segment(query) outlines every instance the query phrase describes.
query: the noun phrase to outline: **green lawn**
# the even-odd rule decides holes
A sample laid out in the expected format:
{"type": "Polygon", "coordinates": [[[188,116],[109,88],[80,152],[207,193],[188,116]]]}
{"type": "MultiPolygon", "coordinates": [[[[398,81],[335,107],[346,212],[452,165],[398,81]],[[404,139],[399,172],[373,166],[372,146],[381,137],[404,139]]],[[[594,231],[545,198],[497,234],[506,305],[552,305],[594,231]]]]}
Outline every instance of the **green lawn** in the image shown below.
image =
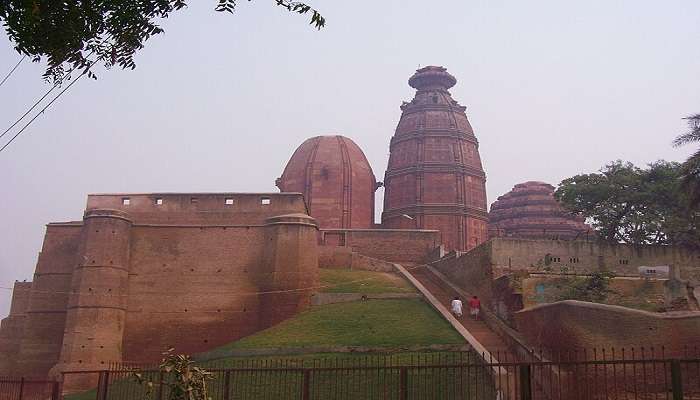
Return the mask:
{"type": "Polygon", "coordinates": [[[387,293],[414,293],[415,291],[412,285],[400,276],[394,273],[378,272],[358,270],[320,269],[320,281],[322,286],[328,286],[319,291],[329,293],[364,293],[368,294],[387,293]]]}
{"type": "Polygon", "coordinates": [[[391,300],[373,300],[317,306],[273,327],[224,346],[218,349],[238,349],[323,346],[366,346],[383,347],[438,344],[457,344],[464,343],[463,338],[422,299],[393,299],[391,300]]]}
{"type": "MultiPolygon", "coordinates": [[[[252,400],[256,399],[299,400],[301,396],[305,373],[298,368],[313,368],[307,372],[310,398],[315,400],[386,399],[398,399],[401,388],[400,366],[411,365],[440,365],[440,368],[405,369],[405,389],[408,398],[455,400],[491,400],[496,398],[494,383],[485,367],[480,366],[478,356],[472,352],[419,352],[415,353],[399,353],[389,356],[377,354],[336,354],[312,355],[291,359],[268,358],[264,359],[228,359],[205,363],[204,367],[214,371],[214,380],[208,382],[209,396],[215,400],[252,400]],[[229,368],[244,369],[224,373],[216,368],[229,368]],[[228,384],[223,383],[228,375],[228,384]],[[230,391],[225,394],[226,386],[230,391]],[[460,367],[456,364],[469,365],[460,367]]],[[[107,400],[144,400],[145,390],[126,375],[112,372],[107,400]]],[[[66,400],[96,400],[96,390],[91,390],[83,393],[67,396],[66,400]]],[[[144,372],[144,376],[157,383],[159,379],[157,372],[144,372]]],[[[161,398],[168,399],[167,388],[161,398]]]]}

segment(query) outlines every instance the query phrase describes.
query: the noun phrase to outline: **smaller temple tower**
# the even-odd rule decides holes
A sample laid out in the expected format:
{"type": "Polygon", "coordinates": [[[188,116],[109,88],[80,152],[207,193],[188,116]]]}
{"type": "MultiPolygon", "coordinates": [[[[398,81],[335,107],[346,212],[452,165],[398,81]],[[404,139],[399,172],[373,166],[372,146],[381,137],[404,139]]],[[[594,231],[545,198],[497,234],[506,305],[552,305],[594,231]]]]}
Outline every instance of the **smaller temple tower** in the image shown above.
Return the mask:
{"type": "Polygon", "coordinates": [[[370,166],[362,150],[349,138],[338,135],[318,136],[306,140],[295,151],[287,164],[281,177],[276,180],[276,186],[283,192],[298,192],[303,194],[309,213],[318,223],[320,228],[363,229],[372,228],[374,223],[374,199],[377,182],[370,166]]]}
{"type": "Polygon", "coordinates": [[[584,223],[584,219],[565,211],[554,197],[554,186],[543,182],[529,181],[515,185],[511,191],[498,198],[491,206],[489,216],[489,237],[514,237],[536,239],[560,239],[567,240],[583,238],[593,230],[584,223]]]}

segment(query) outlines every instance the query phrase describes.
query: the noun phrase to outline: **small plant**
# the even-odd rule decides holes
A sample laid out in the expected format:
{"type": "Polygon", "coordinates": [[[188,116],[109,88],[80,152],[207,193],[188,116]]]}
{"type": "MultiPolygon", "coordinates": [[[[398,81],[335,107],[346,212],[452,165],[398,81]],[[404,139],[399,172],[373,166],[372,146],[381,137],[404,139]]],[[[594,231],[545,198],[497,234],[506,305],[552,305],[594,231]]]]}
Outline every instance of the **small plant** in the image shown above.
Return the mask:
{"type": "Polygon", "coordinates": [[[159,366],[159,369],[164,377],[162,382],[154,382],[144,377],[144,375],[138,372],[132,372],[133,378],[140,384],[146,387],[146,399],[152,399],[155,386],[159,384],[161,388],[167,395],[166,400],[211,400],[207,392],[207,381],[214,379],[213,374],[202,368],[196,366],[189,356],[182,354],[175,354],[172,348],[163,353],[164,357],[159,366]]]}
{"type": "Polygon", "coordinates": [[[604,302],[613,291],[609,287],[610,280],[615,277],[614,273],[606,271],[594,272],[588,277],[584,279],[575,278],[574,282],[571,286],[568,292],[564,294],[564,299],[570,299],[593,302],[604,302]]]}

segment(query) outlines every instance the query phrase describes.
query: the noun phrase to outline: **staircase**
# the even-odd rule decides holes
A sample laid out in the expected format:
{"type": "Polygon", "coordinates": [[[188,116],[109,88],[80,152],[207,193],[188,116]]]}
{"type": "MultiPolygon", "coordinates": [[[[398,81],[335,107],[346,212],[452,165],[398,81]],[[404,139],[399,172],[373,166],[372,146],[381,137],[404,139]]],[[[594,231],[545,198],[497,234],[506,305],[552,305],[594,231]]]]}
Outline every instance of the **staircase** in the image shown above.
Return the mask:
{"type": "MultiPolygon", "coordinates": [[[[468,313],[467,299],[461,298],[464,304],[464,315],[456,320],[484,347],[488,350],[494,362],[511,362],[516,360],[515,356],[510,350],[507,344],[502,340],[500,336],[490,329],[486,323],[482,320],[474,320],[468,313]]],[[[447,286],[424,265],[407,267],[408,272],[417,280],[432,294],[436,297],[441,304],[449,310],[451,301],[459,294],[447,286]]]]}

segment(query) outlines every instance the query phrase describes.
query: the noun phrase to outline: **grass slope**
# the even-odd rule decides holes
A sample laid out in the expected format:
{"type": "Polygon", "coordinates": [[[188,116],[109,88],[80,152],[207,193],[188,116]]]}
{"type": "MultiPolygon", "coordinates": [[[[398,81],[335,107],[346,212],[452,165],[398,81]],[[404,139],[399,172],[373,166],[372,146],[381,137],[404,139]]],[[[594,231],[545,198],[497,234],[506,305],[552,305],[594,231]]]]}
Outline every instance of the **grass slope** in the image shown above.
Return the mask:
{"type": "Polygon", "coordinates": [[[357,270],[320,269],[320,281],[321,285],[328,286],[319,291],[329,293],[363,293],[367,294],[386,293],[414,293],[415,289],[406,280],[399,276],[392,273],[357,270]]]}
{"type": "Polygon", "coordinates": [[[289,320],[261,332],[224,346],[219,349],[237,349],[322,346],[370,346],[383,347],[438,344],[464,344],[463,338],[426,303],[420,299],[397,299],[395,300],[373,300],[317,306],[289,320]]]}

